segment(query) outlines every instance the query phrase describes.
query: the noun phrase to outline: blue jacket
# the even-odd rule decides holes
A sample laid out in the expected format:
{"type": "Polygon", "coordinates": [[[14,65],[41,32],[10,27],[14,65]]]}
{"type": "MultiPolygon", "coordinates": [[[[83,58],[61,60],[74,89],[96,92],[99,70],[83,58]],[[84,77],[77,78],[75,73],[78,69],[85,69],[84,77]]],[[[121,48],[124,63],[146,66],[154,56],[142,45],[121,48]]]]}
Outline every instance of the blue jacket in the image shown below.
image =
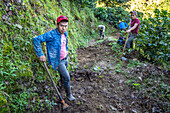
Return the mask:
{"type": "MultiPolygon", "coordinates": [[[[55,70],[57,70],[57,68],[59,64],[60,60],[61,48],[61,35],[58,31],[57,28],[55,29],[50,31],[44,34],[38,36],[34,38],[33,39],[33,43],[36,54],[38,57],[43,56],[44,56],[41,46],[42,41],[43,42],[46,42],[47,54],[49,65],[52,65],[52,68],[55,70]]],[[[68,51],[68,47],[67,45],[68,41],[67,36],[67,32],[64,33],[64,34],[66,37],[66,51],[68,51]]]]}
{"type": "Polygon", "coordinates": [[[128,27],[127,23],[123,22],[120,22],[119,26],[120,30],[123,28],[124,28],[128,27]]]}

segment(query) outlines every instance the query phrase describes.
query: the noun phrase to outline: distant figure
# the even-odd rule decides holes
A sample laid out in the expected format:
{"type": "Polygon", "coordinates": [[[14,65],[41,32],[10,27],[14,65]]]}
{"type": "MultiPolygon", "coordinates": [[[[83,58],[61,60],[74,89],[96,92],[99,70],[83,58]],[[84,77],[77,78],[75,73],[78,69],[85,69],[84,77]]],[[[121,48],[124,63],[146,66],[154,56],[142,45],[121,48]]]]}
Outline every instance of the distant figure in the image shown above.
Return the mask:
{"type": "Polygon", "coordinates": [[[122,30],[126,31],[126,30],[128,26],[129,25],[125,22],[121,21],[118,22],[120,30],[122,31],[122,30]]]}
{"type": "Polygon", "coordinates": [[[105,36],[105,26],[104,25],[100,25],[99,24],[98,29],[100,32],[100,39],[103,39],[105,36]]]}
{"type": "Polygon", "coordinates": [[[128,33],[129,33],[128,37],[129,37],[127,41],[126,48],[133,48],[133,39],[136,38],[137,34],[138,36],[139,25],[140,27],[140,21],[137,17],[137,12],[136,11],[132,11],[130,12],[131,16],[131,18],[130,27],[131,25],[130,29],[126,30],[125,34],[128,33]]]}

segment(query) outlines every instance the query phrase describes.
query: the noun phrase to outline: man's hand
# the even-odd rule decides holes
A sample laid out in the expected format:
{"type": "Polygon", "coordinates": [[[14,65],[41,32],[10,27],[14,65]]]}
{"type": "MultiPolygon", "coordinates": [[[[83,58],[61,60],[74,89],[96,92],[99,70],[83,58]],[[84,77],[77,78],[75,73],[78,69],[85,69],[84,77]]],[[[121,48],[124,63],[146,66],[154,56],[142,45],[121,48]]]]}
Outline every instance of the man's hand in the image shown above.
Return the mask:
{"type": "Polygon", "coordinates": [[[134,26],[127,30],[126,30],[125,34],[130,32],[135,29],[138,25],[139,24],[135,23],[134,26]]]}
{"type": "Polygon", "coordinates": [[[41,61],[45,62],[46,60],[45,56],[41,56],[39,57],[40,61],[41,61]]]}
{"type": "Polygon", "coordinates": [[[129,30],[126,30],[125,34],[131,32],[130,28],[129,30]]]}

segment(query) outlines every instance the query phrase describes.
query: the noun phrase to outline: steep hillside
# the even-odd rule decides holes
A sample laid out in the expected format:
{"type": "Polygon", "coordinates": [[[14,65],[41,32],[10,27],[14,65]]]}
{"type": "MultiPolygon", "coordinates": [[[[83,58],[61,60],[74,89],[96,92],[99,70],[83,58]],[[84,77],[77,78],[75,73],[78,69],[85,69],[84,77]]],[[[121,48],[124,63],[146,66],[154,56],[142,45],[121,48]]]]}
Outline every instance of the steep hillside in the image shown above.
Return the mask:
{"type": "MultiPolygon", "coordinates": [[[[99,21],[95,18],[92,10],[87,7],[82,8],[77,4],[68,0],[5,0],[0,0],[0,16],[3,18],[0,18],[1,25],[0,28],[0,39],[1,37],[0,46],[0,107],[3,113],[8,111],[15,112],[24,112],[27,108],[30,111],[41,111],[46,107],[51,108],[53,104],[49,99],[51,97],[45,97],[48,104],[41,103],[41,95],[39,91],[37,91],[38,85],[41,83],[47,82],[46,74],[43,66],[35,54],[32,42],[32,40],[34,37],[56,28],[56,20],[58,16],[63,15],[67,16],[69,19],[68,37],[69,41],[69,52],[71,57],[70,61],[69,70],[76,66],[77,61],[76,58],[77,57],[75,53],[77,48],[86,46],[86,45],[91,38],[95,38],[99,35],[96,28],[99,24],[104,24],[103,22],[99,21]]],[[[54,81],[58,81],[58,77],[54,77],[59,74],[55,72],[50,68],[50,70],[53,74],[54,81]]],[[[114,32],[110,26],[110,30],[105,32],[107,33],[105,34],[114,32]]],[[[45,44],[42,44],[44,52],[45,50],[45,44]]],[[[45,93],[50,93],[50,91],[45,91],[45,93]]]]}

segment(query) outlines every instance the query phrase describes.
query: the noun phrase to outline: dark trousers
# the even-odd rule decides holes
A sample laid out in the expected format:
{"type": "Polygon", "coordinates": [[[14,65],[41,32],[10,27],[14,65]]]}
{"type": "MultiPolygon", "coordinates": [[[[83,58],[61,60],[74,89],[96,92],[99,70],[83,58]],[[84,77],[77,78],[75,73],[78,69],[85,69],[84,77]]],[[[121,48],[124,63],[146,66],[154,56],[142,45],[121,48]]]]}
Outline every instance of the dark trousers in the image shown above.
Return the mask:
{"type": "Polygon", "coordinates": [[[102,31],[104,30],[100,30],[100,39],[104,38],[105,32],[102,31]]]}
{"type": "Polygon", "coordinates": [[[64,88],[69,87],[70,87],[70,76],[67,69],[68,63],[68,58],[65,59],[60,61],[58,68],[59,74],[60,72],[60,77],[62,81],[62,83],[64,86],[64,88]]]}
{"type": "Polygon", "coordinates": [[[122,31],[126,31],[126,28],[121,28],[121,31],[124,30],[122,31]]]}
{"type": "Polygon", "coordinates": [[[133,39],[135,39],[137,35],[136,33],[132,33],[130,32],[128,36],[129,37],[126,44],[126,48],[133,48],[133,39]]]}

